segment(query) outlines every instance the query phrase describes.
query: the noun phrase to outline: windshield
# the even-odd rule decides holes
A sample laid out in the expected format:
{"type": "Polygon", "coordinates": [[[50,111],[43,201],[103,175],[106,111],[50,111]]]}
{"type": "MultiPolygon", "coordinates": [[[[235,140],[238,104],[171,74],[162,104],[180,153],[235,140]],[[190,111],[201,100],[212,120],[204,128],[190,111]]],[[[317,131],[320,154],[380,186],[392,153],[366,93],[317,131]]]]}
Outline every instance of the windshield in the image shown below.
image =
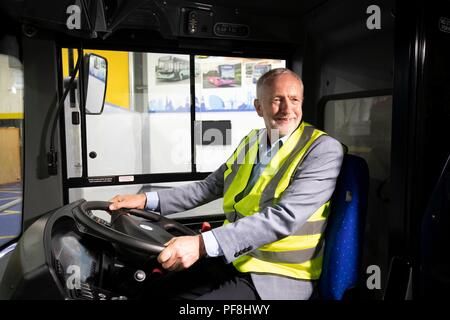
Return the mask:
{"type": "MultiPolygon", "coordinates": [[[[263,119],[257,116],[253,104],[256,92],[253,73],[255,64],[268,61],[275,67],[285,67],[285,60],[218,56],[197,56],[191,57],[187,54],[98,50],[84,50],[84,53],[96,54],[107,59],[108,75],[104,109],[101,115],[86,115],[86,148],[82,149],[80,125],[73,123],[71,115],[73,111],[68,94],[65,106],[66,171],[69,182],[82,177],[83,161],[82,152],[87,153],[85,168],[88,179],[83,186],[68,188],[69,201],[84,199],[88,200],[109,199],[120,193],[130,193],[167,188],[183,180],[163,181],[169,176],[191,176],[194,181],[199,174],[213,171],[223,164],[237,146],[241,138],[254,128],[264,127],[263,119]],[[113,179],[117,179],[118,185],[96,186],[99,182],[114,183],[113,179]],[[219,69],[225,78],[218,77],[219,69]],[[115,145],[120,145],[120,152],[116,150],[115,145]],[[195,70],[190,70],[191,63],[195,70]]],[[[64,76],[68,76],[69,49],[62,49],[64,76]]],[[[221,213],[222,205],[208,207],[207,213],[221,213]]]]}
{"type": "Polygon", "coordinates": [[[1,247],[15,238],[21,233],[22,215],[22,150],[23,106],[23,70],[21,62],[16,58],[10,55],[0,54],[0,151],[0,247],[1,247]]]}

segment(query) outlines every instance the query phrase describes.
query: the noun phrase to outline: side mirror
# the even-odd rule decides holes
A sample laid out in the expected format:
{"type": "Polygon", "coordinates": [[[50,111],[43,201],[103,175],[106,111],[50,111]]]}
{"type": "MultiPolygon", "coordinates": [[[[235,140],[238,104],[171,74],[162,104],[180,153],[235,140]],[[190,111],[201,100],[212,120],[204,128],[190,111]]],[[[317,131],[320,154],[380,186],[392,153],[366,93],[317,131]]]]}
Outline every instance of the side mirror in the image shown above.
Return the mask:
{"type": "Polygon", "coordinates": [[[103,110],[106,92],[107,74],[107,61],[104,57],[92,53],[84,55],[84,61],[85,107],[86,114],[101,114],[103,110]]]}

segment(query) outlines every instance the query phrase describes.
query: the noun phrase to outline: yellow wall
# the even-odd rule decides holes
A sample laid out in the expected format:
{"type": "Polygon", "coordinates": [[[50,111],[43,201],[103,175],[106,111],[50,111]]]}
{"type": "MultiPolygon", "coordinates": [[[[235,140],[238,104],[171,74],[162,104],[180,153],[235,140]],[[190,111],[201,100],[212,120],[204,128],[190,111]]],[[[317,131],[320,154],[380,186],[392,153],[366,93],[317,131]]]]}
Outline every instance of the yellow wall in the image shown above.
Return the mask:
{"type": "MultiPolygon", "coordinates": [[[[129,67],[128,52],[97,50],[84,50],[84,53],[93,53],[105,57],[107,60],[108,65],[107,88],[105,102],[128,109],[130,108],[129,73],[129,67]]],[[[64,76],[68,77],[68,56],[67,49],[62,49],[63,72],[64,76]]],[[[74,64],[76,63],[77,55],[77,50],[74,49],[74,64]]]]}
{"type": "Polygon", "coordinates": [[[21,172],[20,149],[20,128],[14,128],[10,127],[8,128],[0,128],[0,161],[1,165],[0,170],[0,185],[3,184],[16,182],[21,180],[21,172]]]}
{"type": "Polygon", "coordinates": [[[23,119],[23,70],[10,67],[10,59],[16,59],[3,54],[0,54],[0,120],[5,119],[23,119]]]}

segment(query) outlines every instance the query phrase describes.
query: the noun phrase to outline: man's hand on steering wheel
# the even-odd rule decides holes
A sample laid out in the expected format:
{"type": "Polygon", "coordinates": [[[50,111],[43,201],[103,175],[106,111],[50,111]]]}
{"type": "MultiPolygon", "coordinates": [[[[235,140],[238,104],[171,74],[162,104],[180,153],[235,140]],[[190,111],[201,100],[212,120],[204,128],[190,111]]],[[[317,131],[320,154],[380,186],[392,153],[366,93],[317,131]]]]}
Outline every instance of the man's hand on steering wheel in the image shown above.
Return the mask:
{"type": "Polygon", "coordinates": [[[169,271],[180,271],[188,268],[201,258],[206,255],[206,252],[202,236],[200,235],[193,236],[182,236],[173,238],[165,244],[166,248],[158,255],[158,261],[163,267],[169,271]]]}
{"type": "MultiPolygon", "coordinates": [[[[98,201],[87,201],[83,200],[72,211],[73,216],[78,223],[77,225],[80,232],[88,233],[132,250],[151,255],[158,255],[164,251],[169,244],[174,235],[173,233],[189,236],[194,236],[198,234],[195,231],[174,220],[164,217],[159,214],[152,211],[146,211],[139,209],[129,209],[113,210],[109,209],[111,204],[110,202],[98,201]],[[102,210],[110,213],[112,223],[103,223],[91,212],[95,210],[102,210]],[[133,219],[133,217],[140,219],[133,219]]],[[[192,263],[196,261],[204,252],[202,238],[186,237],[196,239],[197,245],[197,257],[192,263]]],[[[123,199],[119,202],[124,207],[135,206],[140,201],[127,201],[123,199]]],[[[190,251],[180,250],[181,254],[173,254],[173,257],[180,257],[184,255],[189,256],[190,251]]],[[[185,243],[179,243],[175,242],[177,250],[186,246],[178,246],[185,243]]],[[[188,261],[185,257],[182,261],[188,261]]],[[[135,196],[131,197],[136,200],[135,196]]]]}
{"type": "MultiPolygon", "coordinates": [[[[175,237],[163,245],[166,247],[158,256],[158,261],[163,267],[169,271],[180,271],[188,268],[201,258],[206,255],[203,239],[201,235],[197,235],[193,236],[185,236],[175,237]]],[[[143,194],[125,195],[117,195],[109,201],[111,202],[109,206],[109,210],[117,210],[122,208],[133,209],[144,209],[146,204],[146,195],[142,193],[143,194]]]]}
{"type": "Polygon", "coordinates": [[[110,211],[111,210],[117,210],[123,208],[135,209],[139,209],[143,210],[145,208],[146,202],[146,196],[143,192],[142,194],[124,195],[117,195],[110,200],[109,201],[113,203],[109,206],[110,211]]]}

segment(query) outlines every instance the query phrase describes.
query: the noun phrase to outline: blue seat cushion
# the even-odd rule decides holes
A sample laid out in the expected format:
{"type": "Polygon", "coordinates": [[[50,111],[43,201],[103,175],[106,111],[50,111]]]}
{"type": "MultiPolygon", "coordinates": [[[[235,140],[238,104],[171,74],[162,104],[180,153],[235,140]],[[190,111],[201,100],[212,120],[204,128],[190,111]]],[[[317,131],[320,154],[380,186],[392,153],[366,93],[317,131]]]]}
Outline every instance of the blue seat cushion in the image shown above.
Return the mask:
{"type": "Polygon", "coordinates": [[[369,177],[368,167],[364,159],[358,156],[345,154],[343,162],[331,203],[331,209],[325,234],[325,243],[322,273],[319,282],[319,295],[321,299],[330,300],[341,300],[346,290],[357,285],[358,280],[362,251],[367,204],[369,177]]]}

